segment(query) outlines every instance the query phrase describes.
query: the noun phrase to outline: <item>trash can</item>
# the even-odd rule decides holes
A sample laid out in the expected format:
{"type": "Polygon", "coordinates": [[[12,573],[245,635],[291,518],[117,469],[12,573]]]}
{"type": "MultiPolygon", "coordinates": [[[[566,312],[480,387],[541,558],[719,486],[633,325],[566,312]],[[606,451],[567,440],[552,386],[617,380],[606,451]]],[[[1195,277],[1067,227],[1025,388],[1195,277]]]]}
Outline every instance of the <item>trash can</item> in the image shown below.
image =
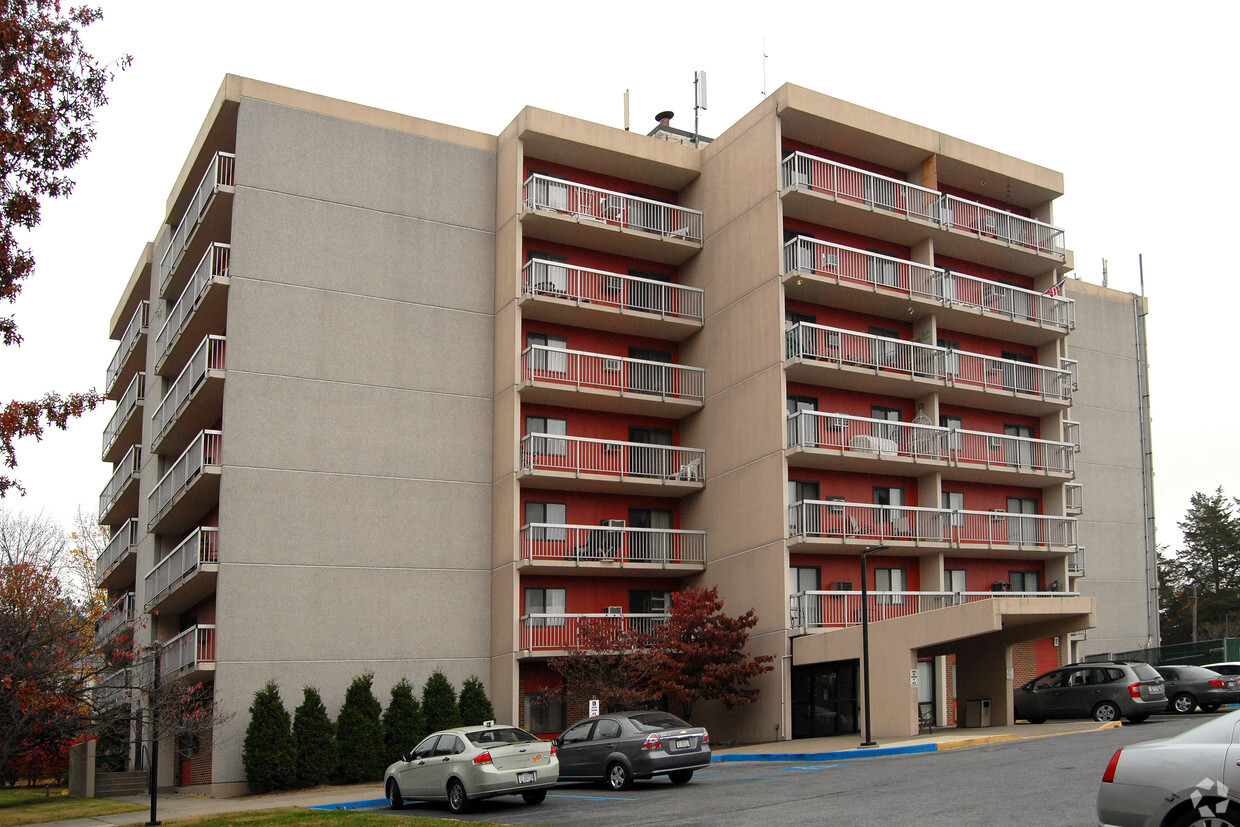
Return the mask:
{"type": "Polygon", "coordinates": [[[964,728],[974,728],[989,727],[991,723],[990,699],[975,699],[966,701],[965,707],[964,728]]]}

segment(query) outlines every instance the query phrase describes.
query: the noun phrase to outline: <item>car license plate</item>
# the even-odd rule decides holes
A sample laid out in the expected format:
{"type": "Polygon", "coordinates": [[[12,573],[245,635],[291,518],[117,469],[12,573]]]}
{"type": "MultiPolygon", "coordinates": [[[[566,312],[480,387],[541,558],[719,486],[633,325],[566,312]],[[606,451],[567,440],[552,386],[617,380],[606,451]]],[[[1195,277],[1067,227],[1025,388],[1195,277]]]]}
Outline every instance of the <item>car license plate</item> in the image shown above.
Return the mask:
{"type": "Polygon", "coordinates": [[[676,749],[688,749],[692,747],[692,739],[688,738],[678,738],[676,742],[676,749]]]}
{"type": "Polygon", "coordinates": [[[1164,695],[1164,687],[1160,685],[1157,685],[1149,687],[1149,691],[1151,695],[1164,695]]]}
{"type": "Polygon", "coordinates": [[[537,775],[536,771],[517,772],[517,783],[519,784],[532,783],[536,781],[537,775]]]}

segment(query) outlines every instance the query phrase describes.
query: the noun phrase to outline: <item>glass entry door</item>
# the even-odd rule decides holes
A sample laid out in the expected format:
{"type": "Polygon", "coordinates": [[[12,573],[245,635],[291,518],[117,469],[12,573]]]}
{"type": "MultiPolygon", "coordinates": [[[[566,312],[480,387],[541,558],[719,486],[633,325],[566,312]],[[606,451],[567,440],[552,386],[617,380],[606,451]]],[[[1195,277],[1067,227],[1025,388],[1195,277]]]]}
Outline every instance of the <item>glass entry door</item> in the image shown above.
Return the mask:
{"type": "Polygon", "coordinates": [[[792,712],[792,738],[808,738],[858,733],[858,712],[859,660],[849,660],[793,667],[791,692],[792,712]]]}

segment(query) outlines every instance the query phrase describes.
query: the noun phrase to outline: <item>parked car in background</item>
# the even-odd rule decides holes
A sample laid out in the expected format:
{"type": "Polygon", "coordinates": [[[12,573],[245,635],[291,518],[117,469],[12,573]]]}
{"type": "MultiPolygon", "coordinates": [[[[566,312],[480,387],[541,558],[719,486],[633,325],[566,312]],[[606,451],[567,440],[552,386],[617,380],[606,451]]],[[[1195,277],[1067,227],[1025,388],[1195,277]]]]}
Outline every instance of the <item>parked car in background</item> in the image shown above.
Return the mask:
{"type": "Polygon", "coordinates": [[[1199,706],[1204,712],[1214,712],[1222,705],[1240,702],[1240,678],[1222,675],[1215,671],[1198,666],[1184,665],[1161,665],[1154,668],[1165,680],[1165,692],[1168,699],[1168,711],[1179,713],[1189,713],[1199,706]]]}
{"type": "Polygon", "coordinates": [[[408,754],[387,768],[384,780],[385,795],[392,809],[402,809],[406,800],[446,801],[452,813],[465,812],[473,801],[503,795],[521,795],[528,804],[540,804],[559,779],[559,766],[555,747],[519,728],[489,724],[443,730],[426,737],[408,754]]]}
{"type": "Polygon", "coordinates": [[[572,725],[552,743],[558,748],[561,781],[600,781],[613,790],[627,789],[634,779],[648,779],[658,775],[667,775],[674,784],[688,783],[696,770],[708,767],[712,761],[707,729],[693,726],[669,713],[657,711],[626,711],[588,718],[572,725]]]}
{"type": "Polygon", "coordinates": [[[1163,679],[1154,668],[1145,663],[1122,661],[1073,664],[1050,671],[1028,682],[1013,692],[1014,717],[1038,724],[1050,718],[1090,717],[1099,722],[1109,722],[1123,717],[1132,722],[1141,722],[1154,713],[1165,711],[1167,700],[1163,679]]]}
{"type": "Polygon", "coordinates": [[[1204,668],[1214,671],[1222,675],[1240,676],[1240,662],[1219,662],[1221,663],[1207,664],[1203,665],[1204,668]]]}
{"type": "Polygon", "coordinates": [[[1199,827],[1217,827],[1240,824],[1240,800],[1230,796],[1229,788],[1240,789],[1240,710],[1209,719],[1201,725],[1175,736],[1125,747],[1115,752],[1104,772],[1097,799],[1097,819],[1101,827],[1148,825],[1195,825],[1199,827]]]}

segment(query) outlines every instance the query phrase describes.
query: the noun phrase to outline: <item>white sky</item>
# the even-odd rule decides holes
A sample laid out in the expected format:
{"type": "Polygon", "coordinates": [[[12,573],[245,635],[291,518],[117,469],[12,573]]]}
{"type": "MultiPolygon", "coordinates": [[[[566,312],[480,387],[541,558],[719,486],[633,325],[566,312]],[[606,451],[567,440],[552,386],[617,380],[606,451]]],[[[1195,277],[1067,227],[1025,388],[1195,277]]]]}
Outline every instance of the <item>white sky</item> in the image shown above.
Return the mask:
{"type": "MultiPolygon", "coordinates": [[[[701,114],[701,132],[716,136],[783,82],[791,82],[1063,172],[1067,193],[1054,208],[1082,279],[1100,284],[1102,258],[1108,259],[1110,287],[1139,293],[1137,254],[1144,254],[1152,381],[1158,542],[1178,544],[1177,524],[1197,489],[1240,495],[1240,445],[1227,412],[1240,398],[1231,381],[1235,348],[1228,343],[1240,297],[1237,263],[1221,240],[1235,236],[1233,205],[1240,190],[1233,100],[1240,4],[1232,2],[917,2],[651,3],[526,2],[384,3],[356,0],[344,6],[258,0],[194,3],[147,0],[99,0],[106,18],[88,30],[88,45],[102,61],[130,52],[135,63],[113,83],[91,156],[73,172],[78,186],[69,199],[45,205],[42,225],[30,238],[39,267],[13,308],[26,342],[0,352],[0,399],[101,387],[115,345],[106,325],[146,241],[154,238],[172,184],[226,72],[496,134],[527,104],[618,127],[623,125],[622,92],[630,90],[632,129],[646,133],[662,108],[676,111],[675,125],[692,129],[693,71],[708,71],[710,108],[701,114]]],[[[19,442],[17,475],[30,495],[6,498],[5,508],[44,511],[68,525],[78,506],[93,512],[111,469],[99,460],[103,428],[115,405],[107,406],[39,442],[19,442]]]]}

